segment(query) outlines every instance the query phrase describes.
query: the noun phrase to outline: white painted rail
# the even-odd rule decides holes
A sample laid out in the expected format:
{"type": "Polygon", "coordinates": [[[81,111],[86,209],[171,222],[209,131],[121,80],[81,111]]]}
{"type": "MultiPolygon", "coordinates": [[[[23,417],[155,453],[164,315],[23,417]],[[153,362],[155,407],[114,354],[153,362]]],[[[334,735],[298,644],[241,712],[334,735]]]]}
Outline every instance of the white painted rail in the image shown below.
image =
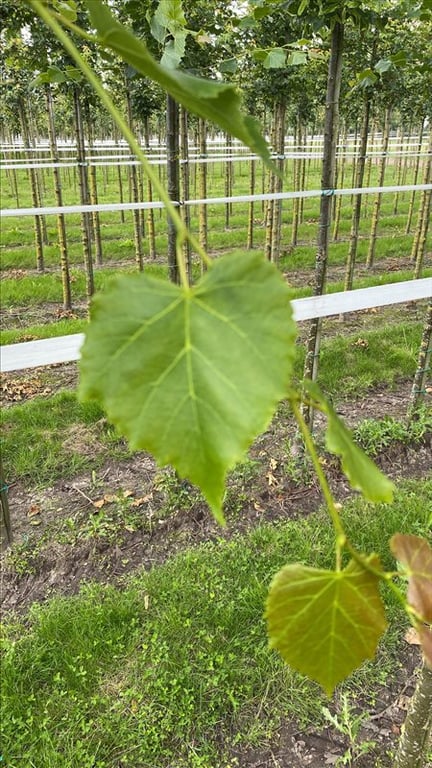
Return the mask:
{"type": "MultiPolygon", "coordinates": [[[[288,200],[298,198],[315,198],[323,196],[340,196],[365,195],[379,193],[388,193],[432,190],[432,183],[425,184],[354,188],[314,190],[308,190],[293,192],[267,193],[254,195],[248,194],[230,197],[210,198],[187,200],[181,202],[177,201],[172,201],[173,206],[215,205],[219,204],[276,200],[288,200]]],[[[109,212],[133,210],[159,209],[165,207],[163,202],[158,201],[154,202],[139,202],[117,203],[58,206],[47,206],[36,208],[0,209],[0,218],[36,216],[48,215],[88,213],[95,212],[109,212]]]]}
{"type": "MultiPolygon", "coordinates": [[[[318,317],[325,317],[367,309],[423,299],[432,297],[432,277],[415,280],[404,281],[386,285],[329,294],[293,300],[292,304],[295,320],[302,321],[318,317]]],[[[80,351],[84,338],[84,334],[70,335],[4,346],[0,347],[1,367],[2,372],[14,371],[59,363],[75,361],[80,358],[80,351]]]]}

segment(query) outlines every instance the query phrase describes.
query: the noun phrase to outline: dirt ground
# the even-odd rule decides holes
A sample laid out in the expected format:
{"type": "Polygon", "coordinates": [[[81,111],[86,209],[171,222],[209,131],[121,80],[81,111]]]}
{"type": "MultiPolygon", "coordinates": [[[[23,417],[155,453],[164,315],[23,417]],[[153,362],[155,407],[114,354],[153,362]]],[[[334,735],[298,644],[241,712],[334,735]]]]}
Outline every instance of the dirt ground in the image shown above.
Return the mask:
{"type": "MultiPolygon", "coordinates": [[[[321,503],[321,494],[314,478],[290,476],[286,469],[286,446],[291,427],[285,414],[279,414],[267,432],[256,441],[249,454],[249,461],[230,477],[227,496],[227,527],[223,531],[213,522],[199,493],[187,483],[177,481],[172,472],[158,469],[149,455],[138,453],[123,461],[109,461],[96,472],[86,472],[69,481],[61,480],[50,487],[36,492],[19,481],[12,485],[9,498],[13,522],[14,546],[2,555],[2,609],[6,617],[12,612],[25,613],[32,603],[44,601],[53,595],[73,595],[84,582],[92,581],[116,583],[121,588],[123,578],[139,567],[149,569],[184,549],[206,541],[246,531],[262,522],[309,515],[321,503]]],[[[259,749],[232,751],[232,768],[322,768],[335,765],[346,753],[348,742],[334,728],[301,730],[295,722],[287,721],[281,725],[271,744],[259,749]]],[[[358,768],[390,767],[389,751],[396,743],[414,687],[420,655],[417,647],[406,643],[401,650],[401,661],[390,684],[379,693],[371,715],[362,725],[357,743],[374,742],[366,755],[357,754],[355,764],[358,768]]],[[[10,404],[40,394],[48,396],[59,387],[73,387],[76,376],[76,364],[68,364],[47,369],[8,376],[3,383],[3,395],[10,404]]],[[[377,390],[352,404],[339,406],[339,412],[352,426],[364,419],[388,415],[402,418],[405,414],[411,382],[402,382],[395,392],[377,390]]],[[[426,435],[422,445],[416,447],[396,444],[378,457],[378,464],[394,479],[427,477],[431,470],[431,435],[426,435]]],[[[352,494],[336,463],[329,456],[327,468],[336,498],[342,500],[352,494]]]]}

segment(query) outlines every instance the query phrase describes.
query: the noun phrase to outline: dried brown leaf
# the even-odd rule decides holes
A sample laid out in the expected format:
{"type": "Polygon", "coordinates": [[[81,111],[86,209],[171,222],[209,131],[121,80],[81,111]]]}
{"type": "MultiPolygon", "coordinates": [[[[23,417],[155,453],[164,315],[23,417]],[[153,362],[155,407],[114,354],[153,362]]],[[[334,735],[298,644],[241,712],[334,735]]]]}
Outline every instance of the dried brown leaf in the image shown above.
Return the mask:
{"type": "Polygon", "coordinates": [[[397,560],[403,565],[409,578],[407,598],[408,602],[421,618],[428,623],[432,623],[432,549],[424,538],[418,536],[396,533],[390,541],[390,547],[397,560]]]}

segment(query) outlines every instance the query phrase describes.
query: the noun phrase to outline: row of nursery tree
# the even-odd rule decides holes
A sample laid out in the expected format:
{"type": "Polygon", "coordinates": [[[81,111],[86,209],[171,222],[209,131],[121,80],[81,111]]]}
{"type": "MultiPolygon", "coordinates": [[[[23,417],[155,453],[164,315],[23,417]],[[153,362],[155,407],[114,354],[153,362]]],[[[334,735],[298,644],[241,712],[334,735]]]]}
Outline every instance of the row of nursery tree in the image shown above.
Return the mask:
{"type": "MultiPolygon", "coordinates": [[[[261,185],[258,189],[256,162],[249,163],[249,193],[282,191],[286,132],[293,132],[295,145],[305,147],[309,137],[323,130],[333,147],[322,181],[323,188],[368,185],[371,164],[366,155],[375,131],[380,131],[382,152],[377,178],[379,187],[384,181],[390,132],[397,129],[402,143],[416,134],[415,156],[411,181],[427,183],[431,180],[431,134],[428,121],[432,110],[432,74],[428,62],[432,55],[431,23],[418,6],[380,2],[359,13],[356,24],[346,25],[339,39],[330,35],[323,16],[299,14],[300,7],[287,12],[284,3],[264,4],[255,0],[241,16],[238,5],[214,0],[179,3],[175,0],[150,1],[119,0],[111,5],[122,22],[131,26],[157,58],[169,64],[209,78],[234,81],[241,87],[246,110],[260,118],[272,145],[279,174],[269,171],[266,178],[260,166],[261,185]],[[334,144],[346,145],[348,131],[354,132],[358,149],[349,180],[343,158],[336,166],[334,144]],[[329,101],[328,85],[336,89],[329,101]],[[328,77],[333,58],[335,71],[328,77]],[[429,150],[425,161],[421,148],[429,150]]],[[[118,133],[82,75],[49,30],[41,26],[29,8],[6,1],[2,4],[5,65],[1,93],[1,132],[5,142],[20,134],[25,147],[34,147],[39,136],[49,136],[56,206],[63,206],[62,179],[59,167],[58,137],[72,139],[75,143],[81,204],[99,203],[96,167],[87,162],[86,147],[102,137],[118,138],[118,133]]],[[[189,199],[191,190],[189,146],[192,141],[204,158],[207,154],[209,122],[190,114],[154,83],[112,54],[102,54],[91,41],[74,38],[87,62],[98,72],[115,103],[122,109],[129,127],[140,135],[147,148],[153,133],[166,142],[168,186],[171,200],[189,199]]],[[[93,293],[93,257],[99,266],[103,258],[99,213],[81,214],[81,230],[89,296],[93,293]]],[[[156,256],[154,211],[133,211],[135,252],[138,269],[144,268],[143,236],[147,236],[149,257],[156,256]]],[[[271,199],[265,209],[265,253],[270,260],[277,261],[281,250],[282,202],[271,199]]],[[[411,253],[415,266],[415,277],[420,275],[430,214],[430,191],[422,193],[411,253]]],[[[64,278],[63,301],[65,308],[72,307],[65,216],[59,212],[57,222],[60,259],[64,278]]],[[[351,289],[357,250],[362,196],[354,198],[345,287],[351,289]]],[[[134,164],[130,166],[129,199],[133,202],[155,199],[152,184],[134,164]]],[[[35,216],[34,221],[37,268],[44,269],[43,245],[47,241],[45,217],[35,216]]],[[[43,185],[39,168],[28,169],[33,207],[43,206],[43,185]]],[[[367,264],[373,265],[381,198],[378,193],[374,202],[367,264]]],[[[194,175],[194,193],[203,200],[207,195],[207,162],[197,164],[194,175]]],[[[291,189],[306,189],[307,162],[302,158],[295,162],[291,189]]],[[[291,245],[295,246],[303,212],[303,200],[293,200],[291,245]]],[[[178,280],[174,231],[169,226],[168,259],[172,280],[178,280]]],[[[198,208],[200,246],[207,248],[207,205],[198,208]]],[[[333,239],[338,239],[341,197],[326,202],[333,215],[333,239]]],[[[225,196],[235,195],[233,163],[225,163],[225,196]]],[[[254,203],[250,203],[247,247],[253,247],[254,203]]],[[[399,158],[395,183],[403,183],[407,162],[399,158]]],[[[415,196],[411,195],[406,230],[411,231],[415,196]]],[[[18,199],[20,188],[13,171],[9,178],[18,199]]],[[[78,21],[84,28],[88,22],[78,2],[78,21]]],[[[120,165],[117,170],[120,201],[124,201],[120,165]]],[[[226,204],[225,222],[228,227],[231,206],[226,204]]],[[[232,140],[227,132],[227,151],[232,140]]],[[[187,221],[191,210],[184,208],[187,221]]],[[[190,268],[190,247],[186,256],[190,268]]]]}

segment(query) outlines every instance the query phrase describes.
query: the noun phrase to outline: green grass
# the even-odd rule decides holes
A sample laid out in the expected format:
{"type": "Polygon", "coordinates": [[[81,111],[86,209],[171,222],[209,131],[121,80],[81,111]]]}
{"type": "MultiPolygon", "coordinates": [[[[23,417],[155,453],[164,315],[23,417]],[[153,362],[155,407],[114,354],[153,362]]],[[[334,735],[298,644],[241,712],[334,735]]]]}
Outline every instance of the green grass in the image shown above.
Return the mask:
{"type": "Polygon", "coordinates": [[[354,335],[337,337],[323,343],[318,380],[323,390],[330,394],[337,400],[342,400],[348,397],[358,396],[379,385],[385,384],[389,389],[402,379],[412,377],[415,373],[422,329],[421,323],[407,323],[390,324],[368,332],[361,331],[354,335]]]}
{"type": "Polygon", "coordinates": [[[409,445],[420,445],[428,435],[432,437],[432,410],[422,407],[416,414],[416,419],[408,423],[404,423],[392,417],[385,417],[381,419],[366,419],[355,428],[353,435],[356,442],[372,457],[376,456],[384,449],[397,442],[409,445]]]}
{"type": "MultiPolygon", "coordinates": [[[[71,391],[44,398],[38,398],[2,411],[3,432],[2,451],[7,478],[24,478],[33,484],[48,484],[61,477],[99,466],[108,455],[125,455],[125,449],[116,437],[113,429],[100,422],[103,415],[99,408],[93,404],[80,405],[71,391]],[[82,450],[74,450],[74,440],[64,442],[72,434],[81,435],[82,450]],[[85,441],[90,444],[90,450],[85,450],[85,441]]],[[[421,324],[407,322],[346,336],[335,337],[323,343],[319,379],[320,386],[337,402],[353,396],[360,396],[377,385],[395,386],[400,379],[414,376],[422,329],[421,324]]],[[[300,379],[303,373],[304,347],[299,345],[296,349],[294,377],[300,379]]]]}
{"type": "MultiPolygon", "coordinates": [[[[203,545],[128,581],[119,592],[115,587],[87,586],[79,596],[34,606],[26,620],[6,622],[3,634],[2,695],[3,760],[11,768],[27,765],[48,768],[127,768],[229,768],[228,749],[234,744],[241,753],[246,747],[265,743],[275,734],[282,719],[294,719],[301,728],[323,724],[323,696],[314,685],[282,665],[278,656],[268,650],[263,619],[263,603],[272,576],[285,562],[301,560],[321,568],[333,566],[331,525],[322,511],[305,520],[262,526],[247,535],[203,545]]],[[[343,517],[350,538],[367,551],[379,552],[386,567],[394,568],[387,542],[394,531],[426,533],[428,507],[432,501],[432,480],[401,485],[391,506],[372,507],[359,499],[347,505],[343,517]]],[[[399,668],[398,648],[406,622],[390,590],[384,593],[391,625],[380,645],[377,659],[362,666],[343,687],[353,702],[360,696],[364,706],[399,668]]]]}
{"type": "MultiPolygon", "coordinates": [[[[1,284],[2,298],[2,304],[4,308],[19,307],[29,305],[29,306],[51,302],[62,303],[62,285],[60,272],[39,275],[25,276],[18,279],[14,278],[3,279],[1,284]]],[[[86,279],[83,271],[74,269],[71,273],[72,281],[72,301],[83,301],[86,297],[86,279]]],[[[112,269],[101,268],[94,271],[95,291],[103,291],[107,284],[116,277],[112,269]]],[[[147,275],[163,278],[167,276],[167,267],[156,264],[149,264],[146,268],[147,275]]],[[[134,266],[125,265],[121,272],[135,272],[134,266]]]]}
{"type": "MultiPolygon", "coordinates": [[[[19,278],[4,278],[1,283],[2,305],[6,310],[16,307],[35,306],[47,303],[62,303],[62,285],[60,272],[52,272],[39,275],[23,276],[19,278]]],[[[355,278],[353,288],[359,288],[389,284],[404,280],[412,279],[412,270],[399,270],[393,272],[378,274],[372,273],[366,276],[355,278]]],[[[98,268],[94,274],[96,291],[103,291],[118,272],[127,273],[137,272],[131,263],[123,265],[115,271],[111,268],[98,268]]],[[[86,282],[83,270],[71,269],[72,283],[72,301],[83,301],[86,297],[86,282]]],[[[163,265],[150,263],[145,266],[146,274],[160,278],[167,278],[167,268],[163,265]]],[[[312,295],[312,285],[302,287],[292,288],[292,299],[312,295]]],[[[303,269],[308,260],[313,263],[315,257],[313,248],[302,248],[303,269]],[[305,255],[308,249],[309,256],[305,255]]],[[[289,282],[291,272],[295,272],[288,256],[281,261],[281,268],[285,270],[289,282]]],[[[328,293],[343,291],[344,287],[343,281],[334,281],[327,286],[328,293]]],[[[427,277],[432,275],[432,267],[425,267],[422,276],[427,277]]],[[[233,247],[232,253],[248,253],[245,249],[233,247]]],[[[194,264],[194,275],[196,280],[199,276],[199,266],[194,264]]],[[[4,339],[2,343],[11,343],[4,339]]]]}
{"type": "Polygon", "coordinates": [[[1,330],[1,341],[2,345],[12,344],[39,339],[56,337],[84,332],[88,324],[87,319],[80,319],[73,318],[69,319],[62,319],[55,322],[45,323],[41,325],[33,325],[18,329],[1,330]]]}
{"type": "Polygon", "coordinates": [[[128,455],[127,449],[115,434],[115,430],[104,421],[102,410],[93,403],[80,404],[73,392],[62,392],[49,398],[38,398],[2,411],[1,417],[2,429],[2,452],[5,469],[9,482],[18,478],[24,479],[34,487],[48,484],[61,477],[69,478],[81,470],[99,467],[106,458],[107,451],[115,457],[120,457],[128,455]]]}

